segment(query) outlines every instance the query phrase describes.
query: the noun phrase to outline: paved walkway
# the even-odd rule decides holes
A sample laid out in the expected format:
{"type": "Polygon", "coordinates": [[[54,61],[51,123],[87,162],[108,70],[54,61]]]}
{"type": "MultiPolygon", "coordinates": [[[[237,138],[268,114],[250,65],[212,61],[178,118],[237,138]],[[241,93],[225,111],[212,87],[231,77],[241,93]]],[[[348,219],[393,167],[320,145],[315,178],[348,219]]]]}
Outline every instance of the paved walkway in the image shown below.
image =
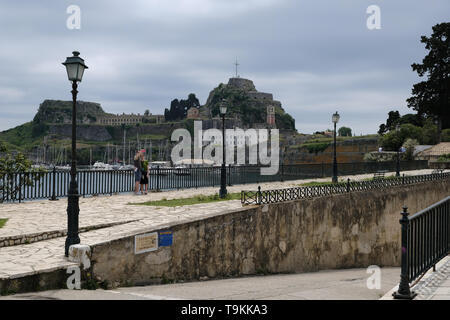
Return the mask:
{"type": "MultiPolygon", "coordinates": [[[[116,225],[86,232],[80,233],[81,243],[91,245],[106,242],[153,228],[160,228],[169,223],[183,222],[199,219],[233,210],[242,207],[239,200],[226,201],[171,208],[167,207],[137,206],[127,205],[131,202],[142,202],[153,200],[191,197],[195,195],[202,195],[217,194],[218,187],[171,191],[137,196],[130,194],[84,198],[80,198],[80,227],[104,226],[109,223],[116,223],[116,225]]],[[[64,237],[60,235],[66,232],[67,215],[66,211],[67,199],[62,199],[58,201],[50,201],[46,200],[11,204],[0,204],[0,218],[8,218],[6,225],[0,229],[0,240],[10,237],[34,234],[40,234],[41,239],[34,243],[9,246],[0,248],[0,279],[22,276],[72,265],[64,256],[64,237]],[[54,239],[46,240],[44,235],[50,231],[60,232],[54,239]]],[[[285,188],[312,181],[329,181],[330,177],[325,179],[301,180],[282,182],[260,183],[262,189],[285,188]]],[[[230,193],[239,192],[243,190],[257,190],[258,183],[248,185],[237,185],[227,188],[230,193]]],[[[373,177],[373,174],[353,176],[346,176],[340,178],[356,180],[373,177]]],[[[406,175],[424,174],[432,172],[428,169],[405,172],[406,175]]]]}
{"type": "MultiPolygon", "coordinates": [[[[436,264],[436,272],[431,269],[410,289],[418,294],[413,300],[450,300],[450,255],[449,255],[436,264]]],[[[380,300],[393,300],[392,293],[398,290],[398,284],[384,295],[380,300]]]]}
{"type": "Polygon", "coordinates": [[[12,299],[17,300],[52,300],[56,299],[69,300],[106,300],[170,300],[174,299],[181,300],[185,299],[194,300],[234,300],[238,299],[249,300],[372,300],[378,299],[398,281],[401,268],[381,268],[381,287],[369,289],[366,281],[371,275],[364,269],[328,270],[310,273],[270,275],[264,276],[242,277],[230,279],[201,281],[151,286],[118,288],[111,290],[55,290],[32,293],[18,294],[11,296],[0,297],[0,300],[12,299]]]}

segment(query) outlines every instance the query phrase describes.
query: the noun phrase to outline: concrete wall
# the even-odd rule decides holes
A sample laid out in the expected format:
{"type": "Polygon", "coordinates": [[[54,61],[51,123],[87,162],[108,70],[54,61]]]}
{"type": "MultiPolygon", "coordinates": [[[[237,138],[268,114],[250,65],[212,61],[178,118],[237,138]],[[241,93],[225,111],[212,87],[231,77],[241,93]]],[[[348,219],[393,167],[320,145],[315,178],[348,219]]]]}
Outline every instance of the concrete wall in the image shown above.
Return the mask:
{"type": "Polygon", "coordinates": [[[367,192],[359,192],[263,206],[249,206],[236,211],[210,217],[203,220],[168,226],[173,232],[173,246],[160,248],[156,251],[134,255],[134,236],[92,247],[92,273],[100,281],[106,281],[110,286],[157,283],[167,280],[192,280],[204,277],[215,278],[263,273],[284,273],[317,271],[323,269],[366,267],[373,264],[381,266],[400,266],[400,213],[403,205],[407,205],[412,214],[450,195],[450,180],[436,181],[407,186],[367,192]]]}

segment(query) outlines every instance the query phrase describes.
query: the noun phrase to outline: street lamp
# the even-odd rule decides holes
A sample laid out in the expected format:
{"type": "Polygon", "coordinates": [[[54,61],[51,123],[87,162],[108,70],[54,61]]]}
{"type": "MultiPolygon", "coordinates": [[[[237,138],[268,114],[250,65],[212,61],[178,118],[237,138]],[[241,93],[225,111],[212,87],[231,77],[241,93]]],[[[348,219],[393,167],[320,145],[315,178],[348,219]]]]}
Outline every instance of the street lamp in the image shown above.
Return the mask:
{"type": "Polygon", "coordinates": [[[334,124],[334,141],[333,160],[333,174],[332,181],[333,183],[337,183],[338,182],[337,173],[337,166],[336,147],[336,125],[338,122],[340,118],[340,116],[337,111],[332,116],[332,121],[334,124]]]}
{"type": "MultiPolygon", "coordinates": [[[[396,168],[396,177],[400,177],[400,148],[402,147],[398,147],[397,150],[396,168]]],[[[397,135],[399,135],[400,129],[400,127],[397,123],[396,127],[396,131],[397,135]]]]}
{"type": "Polygon", "coordinates": [[[226,143],[225,134],[225,115],[227,111],[226,101],[222,99],[222,103],[220,106],[220,113],[222,117],[222,144],[223,150],[222,155],[221,178],[221,185],[219,194],[220,198],[224,198],[227,194],[226,183],[226,176],[225,155],[225,141],[226,143]]]}
{"type": "Polygon", "coordinates": [[[67,57],[65,62],[63,64],[66,68],[69,81],[72,81],[72,96],[73,100],[72,115],[72,154],[71,173],[70,171],[71,178],[68,195],[68,205],[67,209],[68,221],[68,227],[67,236],[65,244],[65,256],[67,257],[69,252],[69,248],[71,245],[81,243],[78,234],[79,201],[78,188],[76,178],[77,174],[76,147],[76,110],[77,86],[78,88],[77,82],[81,82],[84,72],[84,70],[88,68],[84,63],[83,59],[79,57],[79,52],[74,51],[72,57],[67,57]]]}

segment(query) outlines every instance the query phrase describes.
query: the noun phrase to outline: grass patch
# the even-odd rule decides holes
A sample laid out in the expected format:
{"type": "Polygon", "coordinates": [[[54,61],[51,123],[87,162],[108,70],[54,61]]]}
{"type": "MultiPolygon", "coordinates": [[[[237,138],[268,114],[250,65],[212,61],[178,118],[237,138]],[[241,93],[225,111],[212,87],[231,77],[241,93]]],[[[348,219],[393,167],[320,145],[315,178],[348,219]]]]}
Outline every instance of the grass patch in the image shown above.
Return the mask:
{"type": "Polygon", "coordinates": [[[164,198],[160,200],[144,202],[145,203],[128,203],[131,205],[136,205],[157,206],[161,206],[172,207],[190,205],[204,203],[208,203],[221,201],[234,200],[240,200],[241,194],[239,193],[232,193],[227,195],[225,198],[221,199],[218,194],[205,196],[201,195],[189,198],[176,199],[172,199],[168,200],[164,198]]]}
{"type": "Polygon", "coordinates": [[[8,220],[9,219],[0,219],[0,228],[1,228],[5,225],[8,220]]]}

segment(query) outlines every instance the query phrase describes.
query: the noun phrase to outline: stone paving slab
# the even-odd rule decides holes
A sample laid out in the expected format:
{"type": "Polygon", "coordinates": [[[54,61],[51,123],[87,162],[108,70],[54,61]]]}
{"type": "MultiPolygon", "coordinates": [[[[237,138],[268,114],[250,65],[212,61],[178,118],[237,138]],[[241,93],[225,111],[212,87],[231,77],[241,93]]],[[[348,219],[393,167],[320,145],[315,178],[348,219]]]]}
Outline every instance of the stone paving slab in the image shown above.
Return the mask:
{"type": "MultiPolygon", "coordinates": [[[[80,198],[80,226],[100,224],[115,222],[125,222],[123,224],[87,232],[80,234],[81,243],[91,245],[102,243],[127,236],[161,228],[171,225],[204,218],[242,208],[240,200],[224,201],[178,207],[163,207],[128,205],[131,201],[132,203],[163,199],[186,198],[198,195],[210,195],[218,193],[218,187],[178,190],[136,196],[132,194],[84,198],[80,198]],[[129,220],[136,220],[133,222],[125,223],[129,220]]],[[[56,268],[66,268],[73,264],[67,261],[64,255],[64,237],[49,240],[45,240],[30,244],[22,244],[10,247],[0,248],[0,279],[16,277],[56,268]]],[[[59,201],[50,201],[46,200],[11,204],[0,204],[0,218],[9,218],[5,226],[0,229],[0,237],[40,232],[62,228],[66,228],[67,218],[66,214],[67,200],[63,199],[59,201]]],[[[312,181],[330,181],[330,178],[319,179],[299,180],[283,182],[274,182],[257,184],[237,185],[227,188],[229,193],[239,192],[244,189],[249,190],[256,190],[259,184],[263,189],[286,188],[312,181]]],[[[359,180],[372,177],[373,174],[339,177],[343,179],[359,180]]],[[[427,174],[433,170],[426,170],[407,171],[406,175],[427,174]]]]}
{"type": "MultiPolygon", "coordinates": [[[[410,288],[410,290],[416,292],[417,296],[413,300],[450,300],[450,254],[436,264],[436,272],[432,269],[428,270],[425,274],[415,285],[410,288]]],[[[397,285],[384,295],[380,300],[395,300],[392,295],[394,292],[398,290],[398,285],[397,285]]],[[[400,281],[400,272],[398,278],[400,281]]]]}
{"type": "Polygon", "coordinates": [[[436,271],[430,270],[423,277],[416,285],[410,289],[418,294],[415,300],[450,300],[450,256],[448,256],[441,260],[436,266],[436,271]]]}

